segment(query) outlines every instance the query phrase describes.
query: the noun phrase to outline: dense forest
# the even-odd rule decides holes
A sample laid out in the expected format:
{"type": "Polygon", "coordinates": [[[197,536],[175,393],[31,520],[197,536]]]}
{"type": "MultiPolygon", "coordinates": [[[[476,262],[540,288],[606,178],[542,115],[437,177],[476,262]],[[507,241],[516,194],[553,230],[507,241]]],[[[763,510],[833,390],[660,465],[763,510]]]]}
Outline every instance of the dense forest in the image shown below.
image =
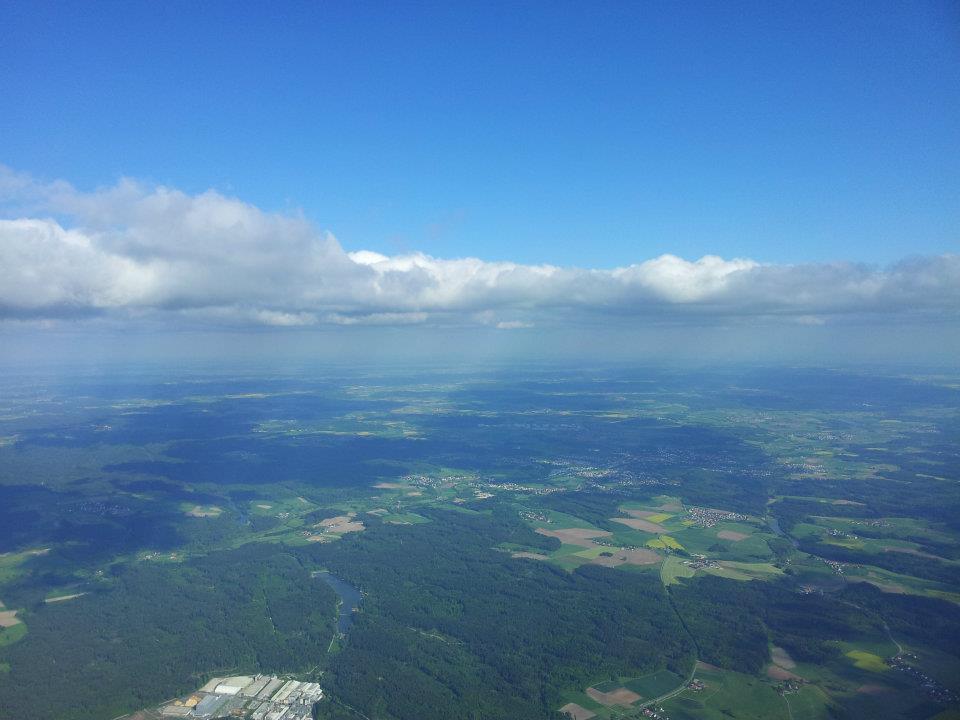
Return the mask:
{"type": "Polygon", "coordinates": [[[912,554],[892,552],[876,553],[847,548],[831,543],[802,540],[798,543],[800,549],[813,555],[840,562],[871,565],[895,572],[956,586],[960,585],[960,565],[946,563],[937,559],[912,554]]]}
{"type": "Polygon", "coordinates": [[[944,652],[955,654],[960,646],[960,605],[939,599],[886,593],[866,583],[858,583],[845,588],[840,594],[840,599],[852,604],[884,620],[894,634],[909,641],[938,648],[944,652]]]}
{"type": "Polygon", "coordinates": [[[656,573],[618,571],[589,565],[571,573],[535,561],[516,559],[491,548],[505,541],[541,547],[552,542],[521,525],[512,510],[501,506],[487,515],[434,510],[430,523],[404,528],[379,523],[357,538],[313,550],[318,559],[366,593],[363,610],[352,629],[345,649],[331,661],[330,673],[336,696],[371,717],[463,718],[550,717],[559,703],[560,691],[623,675],[638,676],[664,667],[686,675],[694,659],[693,644],[683,628],[656,573]]]}
{"type": "MultiPolygon", "coordinates": [[[[0,421],[0,551],[0,599],[24,621],[0,648],[0,718],[108,719],[194,689],[212,674],[267,672],[305,674],[321,680],[328,699],[315,710],[322,720],[559,718],[558,709],[589,685],[667,670],[684,679],[696,658],[765,683],[771,645],[783,647],[797,662],[817,664],[827,679],[810,681],[830,695],[830,712],[848,709],[851,717],[880,698],[845,696],[871,678],[844,655],[854,646],[885,656],[892,638],[921,653],[954,655],[960,643],[960,609],[944,600],[881,592],[806,555],[903,573],[907,591],[956,589],[958,495],[943,490],[959,463],[954,438],[960,425],[930,410],[892,425],[875,413],[862,430],[864,397],[824,394],[801,374],[797,390],[759,374],[737,384],[662,374],[643,379],[506,382],[405,379],[331,387],[329,397],[280,384],[291,393],[271,397],[256,383],[165,385],[159,403],[141,401],[159,386],[141,387],[129,404],[93,400],[102,389],[70,388],[70,402],[52,416],[34,419],[32,394],[0,421]],[[692,577],[661,575],[658,565],[602,567],[567,556],[581,550],[535,532],[528,523],[584,524],[614,533],[616,543],[643,545],[649,539],[612,520],[627,507],[663,508],[684,504],[750,514],[753,518],[712,528],[675,509],[664,522],[677,545],[660,547],[673,568],[703,552],[717,565],[692,577]],[[799,523],[846,528],[853,519],[858,537],[911,541],[922,554],[877,551],[883,541],[855,550],[824,541],[799,523]],[[325,568],[363,593],[346,637],[334,637],[335,593],[309,572],[325,568]],[[364,530],[329,532],[323,521],[347,514],[364,530]],[[829,470],[807,477],[792,463],[803,456],[829,470]],[[549,561],[510,556],[517,549],[555,554],[549,561]],[[829,406],[843,411],[792,413],[796,408],[829,406]],[[48,596],[86,593],[63,602],[45,603],[48,596]],[[876,475],[860,477],[866,463],[876,465],[876,475]]],[[[883,672],[883,683],[929,700],[916,682],[883,672]]],[[[892,381],[895,400],[877,401],[894,413],[913,385],[892,381]]],[[[941,662],[923,657],[924,669],[941,662]]]]}
{"type": "Polygon", "coordinates": [[[305,671],[322,662],[333,632],[336,596],[327,585],[313,579],[296,554],[278,545],[249,545],[237,551],[221,551],[180,565],[143,563],[121,566],[106,590],[61,603],[34,605],[24,616],[30,631],[27,640],[0,649],[0,661],[9,663],[9,671],[0,673],[0,717],[21,720],[56,718],[60,720],[102,720],[189,691],[214,672],[305,671]]]}
{"type": "Polygon", "coordinates": [[[882,626],[874,615],[838,598],[817,594],[801,595],[780,583],[756,581],[742,582],[717,577],[701,576],[673,587],[671,594],[678,610],[697,643],[700,659],[719,666],[749,673],[759,672],[769,660],[770,642],[784,647],[799,661],[821,662],[838,653],[832,641],[883,636],[882,626]]]}

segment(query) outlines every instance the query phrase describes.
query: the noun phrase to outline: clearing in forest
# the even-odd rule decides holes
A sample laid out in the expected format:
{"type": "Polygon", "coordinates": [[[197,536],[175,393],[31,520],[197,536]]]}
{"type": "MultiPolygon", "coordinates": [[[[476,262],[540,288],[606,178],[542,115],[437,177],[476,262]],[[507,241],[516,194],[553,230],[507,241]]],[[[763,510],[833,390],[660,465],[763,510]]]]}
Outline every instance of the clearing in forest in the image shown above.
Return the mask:
{"type": "Polygon", "coordinates": [[[767,668],[766,673],[769,678],[779,681],[792,680],[802,680],[801,677],[775,664],[770,664],[767,668]]]}
{"type": "Polygon", "coordinates": [[[783,647],[773,646],[771,649],[771,658],[774,663],[779,666],[786,669],[793,669],[797,666],[795,662],[783,647]]]}
{"type": "Polygon", "coordinates": [[[197,504],[185,513],[189,516],[198,518],[217,517],[222,513],[222,509],[217,506],[209,506],[205,507],[197,504]]]}
{"type": "Polygon", "coordinates": [[[53,603],[62,602],[74,599],[83,596],[87,594],[86,592],[77,593],[64,595],[46,598],[44,602],[48,604],[53,603]]]}
{"type": "Polygon", "coordinates": [[[315,527],[321,527],[324,531],[329,533],[340,534],[363,531],[365,527],[361,521],[355,519],[355,513],[350,513],[346,515],[327,518],[316,524],[315,527]]]}
{"type": "Polygon", "coordinates": [[[846,653],[846,656],[851,659],[856,667],[873,672],[883,672],[889,670],[881,657],[875,654],[869,652],[858,650],[853,650],[846,653]]]}
{"type": "Polygon", "coordinates": [[[525,551],[512,552],[511,557],[514,558],[523,558],[539,560],[549,560],[548,556],[543,554],[525,551]]]}

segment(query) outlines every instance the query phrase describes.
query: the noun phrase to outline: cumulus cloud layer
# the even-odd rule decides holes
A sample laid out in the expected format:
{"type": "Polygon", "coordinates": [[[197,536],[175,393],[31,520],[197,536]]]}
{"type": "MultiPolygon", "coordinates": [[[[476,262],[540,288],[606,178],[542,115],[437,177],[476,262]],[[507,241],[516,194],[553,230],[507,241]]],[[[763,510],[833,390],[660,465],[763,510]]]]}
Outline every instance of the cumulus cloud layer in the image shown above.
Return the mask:
{"type": "Polygon", "coordinates": [[[64,183],[42,184],[0,168],[0,207],[7,219],[0,219],[0,319],[98,317],[121,319],[150,317],[167,321],[290,327],[335,324],[479,323],[508,331],[574,317],[617,317],[640,322],[655,320],[714,321],[726,317],[776,317],[813,325],[832,317],[855,314],[878,317],[911,314],[954,318],[960,308],[960,257],[952,255],[911,259],[885,269],[851,263],[776,265],[710,256],[690,261],[669,254],[610,270],[489,262],[474,258],[440,259],[418,253],[391,257],[368,251],[346,252],[335,238],[299,216],[267,212],[212,191],[195,195],[125,180],[113,187],[85,194],[64,183]]]}

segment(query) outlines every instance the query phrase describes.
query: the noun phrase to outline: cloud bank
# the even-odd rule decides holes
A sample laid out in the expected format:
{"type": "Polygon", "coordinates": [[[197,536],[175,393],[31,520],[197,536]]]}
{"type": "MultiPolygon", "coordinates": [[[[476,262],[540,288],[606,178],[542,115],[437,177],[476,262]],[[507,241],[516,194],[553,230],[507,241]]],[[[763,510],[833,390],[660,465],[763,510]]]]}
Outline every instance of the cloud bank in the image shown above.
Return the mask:
{"type": "Polygon", "coordinates": [[[483,261],[475,258],[441,259],[418,253],[390,257],[368,251],[347,252],[335,238],[298,215],[267,212],[211,190],[194,196],[172,188],[147,186],[130,180],[93,192],[82,192],[63,182],[43,184],[0,167],[0,283],[0,319],[9,321],[94,318],[125,322],[148,319],[158,322],[289,328],[322,325],[478,324],[508,330],[576,321],[715,323],[726,320],[772,319],[814,326],[846,315],[876,319],[911,317],[956,318],[960,309],[960,255],[912,258],[886,268],[853,263],[779,265],[710,256],[691,261],[667,254],[610,270],[483,261]]]}

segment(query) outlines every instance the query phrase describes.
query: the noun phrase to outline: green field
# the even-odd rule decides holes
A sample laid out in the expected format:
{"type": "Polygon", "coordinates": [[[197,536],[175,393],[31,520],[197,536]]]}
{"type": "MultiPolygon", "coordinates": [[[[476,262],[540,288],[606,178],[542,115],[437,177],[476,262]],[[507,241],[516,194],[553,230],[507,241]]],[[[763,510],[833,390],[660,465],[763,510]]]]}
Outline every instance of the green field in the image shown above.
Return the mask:
{"type": "Polygon", "coordinates": [[[0,586],[9,582],[15,579],[21,574],[22,570],[21,566],[32,558],[44,555],[48,552],[47,549],[34,549],[17,552],[13,552],[0,554],[0,586]]]}
{"type": "Polygon", "coordinates": [[[676,556],[668,556],[661,565],[661,579],[664,585],[668,586],[679,583],[681,578],[686,578],[693,577],[696,571],[684,564],[684,560],[676,556]]]}
{"type": "Polygon", "coordinates": [[[662,670],[656,673],[624,682],[623,686],[637,693],[645,700],[652,699],[668,693],[678,687],[684,682],[683,678],[668,670],[662,670]]]}
{"type": "Polygon", "coordinates": [[[675,538],[665,535],[659,535],[656,539],[648,540],[645,544],[649,547],[657,549],[684,550],[684,547],[675,538]]]}
{"type": "Polygon", "coordinates": [[[721,577],[743,581],[756,579],[767,580],[782,575],[783,571],[769,563],[748,563],[732,561],[722,561],[720,568],[705,568],[702,572],[721,577]]]}
{"type": "Polygon", "coordinates": [[[797,692],[785,695],[784,700],[789,709],[789,717],[793,720],[828,720],[833,717],[830,711],[832,703],[828,695],[819,686],[805,685],[797,692]]]}
{"type": "Polygon", "coordinates": [[[6,628],[0,628],[0,647],[10,645],[18,641],[28,634],[28,628],[26,623],[22,622],[6,628]]]}
{"type": "Polygon", "coordinates": [[[873,672],[887,672],[889,669],[884,662],[882,657],[875,654],[860,650],[853,650],[845,653],[847,657],[851,659],[856,667],[873,672]]]}
{"type": "Polygon", "coordinates": [[[605,554],[609,554],[617,548],[613,548],[604,546],[596,546],[591,548],[584,548],[574,554],[577,556],[588,560],[592,560],[605,554]]]}
{"type": "Polygon", "coordinates": [[[705,683],[706,688],[699,692],[687,689],[662,705],[672,720],[789,720],[790,716],[785,700],[778,695],[771,684],[758,678],[731,671],[698,669],[696,677],[705,683]]]}

